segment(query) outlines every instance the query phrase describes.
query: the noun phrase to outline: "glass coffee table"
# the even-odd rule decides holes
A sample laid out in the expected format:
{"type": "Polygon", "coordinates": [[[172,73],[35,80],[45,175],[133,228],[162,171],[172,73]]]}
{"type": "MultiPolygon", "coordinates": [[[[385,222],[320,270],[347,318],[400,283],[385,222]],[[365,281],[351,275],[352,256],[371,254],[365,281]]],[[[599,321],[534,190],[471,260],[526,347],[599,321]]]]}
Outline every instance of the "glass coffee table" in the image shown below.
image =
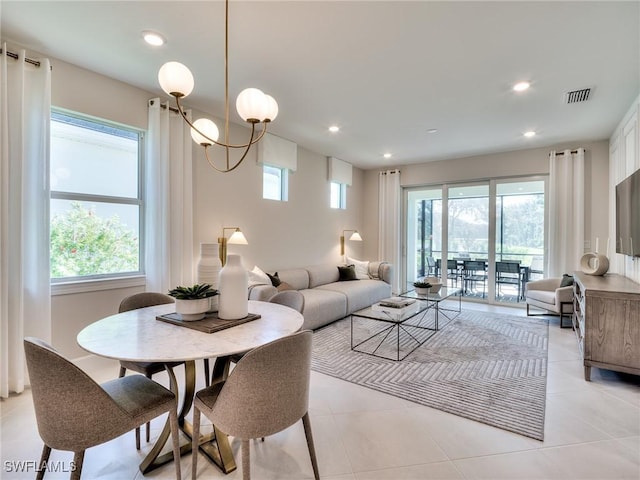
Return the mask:
{"type": "Polygon", "coordinates": [[[405,292],[399,296],[416,300],[413,306],[400,315],[393,308],[383,309],[374,305],[355,312],[351,314],[351,350],[379,357],[397,361],[404,359],[433,336],[440,328],[440,313],[451,321],[461,310],[461,288],[443,287],[437,294],[419,295],[414,291],[405,292]],[[443,308],[441,304],[444,300],[451,300],[458,295],[458,309],[443,308]]]}

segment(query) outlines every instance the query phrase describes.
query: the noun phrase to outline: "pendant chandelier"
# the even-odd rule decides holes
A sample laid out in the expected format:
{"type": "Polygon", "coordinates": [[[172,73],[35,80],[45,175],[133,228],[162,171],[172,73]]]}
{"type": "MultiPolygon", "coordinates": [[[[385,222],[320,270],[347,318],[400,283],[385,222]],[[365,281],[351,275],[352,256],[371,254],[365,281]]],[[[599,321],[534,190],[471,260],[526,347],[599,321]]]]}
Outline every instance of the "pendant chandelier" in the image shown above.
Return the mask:
{"type": "Polygon", "coordinates": [[[251,134],[248,142],[243,144],[231,144],[229,138],[229,93],[228,70],[228,26],[229,0],[225,0],[225,41],[224,59],[225,81],[225,110],[224,141],[218,141],[219,131],[214,122],[206,118],[199,119],[192,122],[188,119],[181,104],[181,99],[189,95],[194,87],[194,78],[189,68],[178,62],[167,62],[159,69],[158,78],[161,88],[168,94],[175,98],[177,109],[184,120],[191,128],[191,136],[193,140],[204,148],[206,158],[211,167],[220,172],[226,173],[232,171],[239,166],[247,155],[251,146],[261,140],[267,130],[267,124],[275,119],[278,113],[278,105],[274,98],[255,88],[245,88],[238,96],[236,102],[236,108],[241,118],[251,125],[251,134]],[[217,166],[209,153],[209,148],[214,144],[225,148],[226,162],[223,166],[217,166]],[[231,160],[230,155],[231,149],[244,149],[239,159],[231,160]],[[263,123],[262,131],[256,136],[256,127],[257,123],[263,123]]]}

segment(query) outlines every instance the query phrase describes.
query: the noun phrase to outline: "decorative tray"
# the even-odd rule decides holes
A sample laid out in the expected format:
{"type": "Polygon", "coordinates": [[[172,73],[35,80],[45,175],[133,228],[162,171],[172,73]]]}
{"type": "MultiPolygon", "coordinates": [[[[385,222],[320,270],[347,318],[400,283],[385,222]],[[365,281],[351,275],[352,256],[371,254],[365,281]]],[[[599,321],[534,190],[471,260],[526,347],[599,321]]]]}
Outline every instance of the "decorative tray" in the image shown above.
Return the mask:
{"type": "Polygon", "coordinates": [[[197,330],[206,333],[212,333],[236,326],[245,323],[261,318],[261,315],[249,313],[246,317],[230,320],[224,319],[220,319],[217,312],[207,313],[204,319],[192,321],[186,321],[181,319],[180,314],[174,313],[156,316],[156,319],[161,321],[197,330]]]}

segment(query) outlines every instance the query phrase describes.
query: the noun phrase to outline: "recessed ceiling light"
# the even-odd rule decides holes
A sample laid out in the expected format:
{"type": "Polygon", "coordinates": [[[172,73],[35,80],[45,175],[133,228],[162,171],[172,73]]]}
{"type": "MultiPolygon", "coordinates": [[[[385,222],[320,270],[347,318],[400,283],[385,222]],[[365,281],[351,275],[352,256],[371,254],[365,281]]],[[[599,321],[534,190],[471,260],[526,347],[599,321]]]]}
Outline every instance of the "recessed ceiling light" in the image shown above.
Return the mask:
{"type": "Polygon", "coordinates": [[[333,133],[335,133],[339,131],[340,129],[338,126],[334,125],[333,125],[329,127],[329,131],[333,133]]]}
{"type": "Polygon", "coordinates": [[[384,156],[384,158],[389,159],[387,158],[391,158],[392,154],[390,153],[386,153],[382,156],[384,156]]]}
{"type": "Polygon", "coordinates": [[[530,86],[530,83],[528,82],[519,82],[513,86],[513,90],[519,92],[527,90],[530,86]]]}
{"type": "Polygon", "coordinates": [[[527,131],[526,133],[525,131],[523,135],[526,137],[532,137],[536,135],[536,132],[534,131],[527,131]]]}
{"type": "Polygon", "coordinates": [[[427,133],[432,134],[436,133],[438,130],[436,128],[432,128],[428,130],[427,129],[427,133]]]}
{"type": "Polygon", "coordinates": [[[153,46],[160,46],[164,45],[165,41],[164,37],[156,32],[149,31],[145,31],[141,33],[146,43],[153,46]]]}

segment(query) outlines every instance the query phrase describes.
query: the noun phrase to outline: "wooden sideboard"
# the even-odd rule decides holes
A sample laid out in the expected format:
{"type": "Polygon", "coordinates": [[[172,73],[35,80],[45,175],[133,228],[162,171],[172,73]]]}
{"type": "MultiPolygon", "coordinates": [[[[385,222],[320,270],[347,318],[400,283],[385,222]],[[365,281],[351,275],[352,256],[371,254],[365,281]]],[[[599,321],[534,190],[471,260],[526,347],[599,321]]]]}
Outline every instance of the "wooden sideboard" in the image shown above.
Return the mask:
{"type": "Polygon", "coordinates": [[[579,346],[583,359],[585,380],[590,381],[591,367],[594,367],[640,375],[640,285],[623,276],[612,274],[601,276],[588,275],[582,272],[574,272],[574,311],[572,319],[575,332],[578,338],[579,346]]]}

